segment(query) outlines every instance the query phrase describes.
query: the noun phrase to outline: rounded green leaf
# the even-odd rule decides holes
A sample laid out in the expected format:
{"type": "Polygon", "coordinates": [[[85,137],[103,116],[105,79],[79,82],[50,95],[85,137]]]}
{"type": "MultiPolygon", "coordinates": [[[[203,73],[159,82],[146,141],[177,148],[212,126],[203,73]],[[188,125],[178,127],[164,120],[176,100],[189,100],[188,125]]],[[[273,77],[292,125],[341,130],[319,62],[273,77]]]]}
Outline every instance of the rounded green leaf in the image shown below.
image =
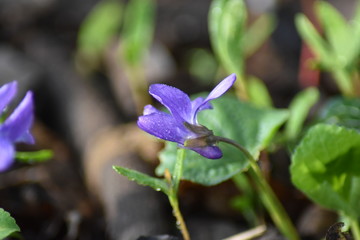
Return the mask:
{"type": "Polygon", "coordinates": [[[3,239],[7,237],[13,233],[21,231],[20,230],[20,229],[13,218],[11,217],[9,213],[4,210],[5,209],[0,208],[0,239],[3,239]]]}
{"type": "MultiPolygon", "coordinates": [[[[258,108],[249,103],[240,101],[234,97],[228,96],[224,96],[219,99],[212,101],[213,109],[201,112],[199,116],[199,123],[214,131],[215,135],[232,139],[241,144],[257,159],[260,151],[265,148],[276,131],[284,122],[288,116],[288,112],[284,110],[264,109],[258,108]]],[[[212,160],[205,158],[194,152],[189,150],[186,153],[183,170],[183,179],[195,182],[204,185],[214,185],[227,180],[239,172],[245,170],[248,166],[248,162],[244,155],[238,150],[232,146],[222,143],[218,144],[223,152],[223,158],[216,160],[212,160]]],[[[167,167],[172,172],[176,158],[176,144],[168,142],[165,149],[160,154],[161,163],[156,170],[157,174],[162,175],[167,167]]]]}
{"type": "Polygon", "coordinates": [[[360,217],[360,211],[359,207],[360,197],[360,166],[359,162],[360,156],[360,134],[355,130],[334,125],[318,124],[309,130],[297,148],[292,157],[292,163],[290,168],[292,180],[296,187],[305,193],[312,200],[325,207],[344,213],[349,216],[354,217],[360,217]]]}

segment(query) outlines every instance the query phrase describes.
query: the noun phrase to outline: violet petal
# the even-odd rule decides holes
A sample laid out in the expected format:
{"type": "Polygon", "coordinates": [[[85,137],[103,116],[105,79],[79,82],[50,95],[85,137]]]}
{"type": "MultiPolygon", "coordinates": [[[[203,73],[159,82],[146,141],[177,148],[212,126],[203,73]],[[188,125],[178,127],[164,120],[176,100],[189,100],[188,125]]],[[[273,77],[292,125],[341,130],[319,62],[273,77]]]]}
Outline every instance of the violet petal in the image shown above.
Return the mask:
{"type": "Polygon", "coordinates": [[[207,102],[217,98],[224,94],[234,83],[236,80],[236,76],[235,74],[231,74],[223,80],[213,89],[205,100],[204,102],[207,102]]]}
{"type": "Polygon", "coordinates": [[[202,97],[198,97],[191,102],[192,105],[191,118],[192,116],[190,124],[198,124],[197,121],[197,115],[196,117],[197,112],[207,109],[212,109],[212,105],[209,103],[205,103],[204,105],[204,98],[202,97]]]}
{"type": "Polygon", "coordinates": [[[0,115],[2,112],[5,108],[10,102],[14,97],[17,91],[17,82],[13,81],[13,82],[6,84],[1,87],[0,88],[0,115]]]}
{"type": "Polygon", "coordinates": [[[14,160],[15,150],[11,142],[10,142],[6,139],[0,138],[0,172],[4,171],[10,167],[14,160]]]}
{"type": "Polygon", "coordinates": [[[191,102],[189,96],[180,90],[174,87],[169,86],[164,84],[154,84],[150,86],[149,93],[169,110],[176,120],[181,123],[185,121],[190,123],[191,119],[191,102]]]}
{"type": "Polygon", "coordinates": [[[137,125],[143,130],[148,133],[162,139],[179,143],[183,144],[185,138],[187,137],[188,133],[184,126],[178,124],[180,123],[174,119],[171,115],[164,112],[159,111],[148,115],[140,116],[138,119],[137,125]]]}
{"type": "Polygon", "coordinates": [[[5,121],[0,127],[0,132],[12,142],[23,142],[31,144],[35,142],[29,131],[33,122],[34,117],[33,112],[34,108],[33,103],[33,96],[32,92],[28,91],[25,97],[9,117],[5,121]]]}
{"type": "Polygon", "coordinates": [[[147,105],[144,107],[143,114],[143,115],[147,115],[158,112],[158,110],[154,107],[151,105],[147,105]]]}
{"type": "Polygon", "coordinates": [[[220,148],[216,146],[206,146],[208,147],[194,148],[189,148],[192,150],[207,158],[212,159],[218,159],[222,157],[223,156],[222,152],[220,148]]]}
{"type": "Polygon", "coordinates": [[[208,102],[217,98],[224,94],[234,83],[236,80],[236,76],[235,74],[231,74],[223,80],[210,92],[208,96],[203,102],[201,105],[199,105],[197,109],[195,109],[193,118],[196,118],[197,113],[202,110],[205,105],[209,104],[208,102]]]}

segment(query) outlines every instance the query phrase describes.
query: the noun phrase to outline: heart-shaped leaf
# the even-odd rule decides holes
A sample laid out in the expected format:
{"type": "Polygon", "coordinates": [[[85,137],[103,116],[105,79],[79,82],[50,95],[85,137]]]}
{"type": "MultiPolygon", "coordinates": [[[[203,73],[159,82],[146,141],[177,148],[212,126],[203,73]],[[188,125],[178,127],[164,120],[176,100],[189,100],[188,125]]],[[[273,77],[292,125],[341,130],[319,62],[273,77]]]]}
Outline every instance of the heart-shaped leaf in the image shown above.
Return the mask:
{"type": "Polygon", "coordinates": [[[356,218],[360,216],[359,201],[360,203],[360,166],[359,162],[360,156],[360,134],[355,130],[334,125],[318,124],[311,128],[302,140],[292,157],[292,162],[290,170],[293,183],[311,199],[319,204],[323,206],[343,213],[350,217],[356,218]]]}

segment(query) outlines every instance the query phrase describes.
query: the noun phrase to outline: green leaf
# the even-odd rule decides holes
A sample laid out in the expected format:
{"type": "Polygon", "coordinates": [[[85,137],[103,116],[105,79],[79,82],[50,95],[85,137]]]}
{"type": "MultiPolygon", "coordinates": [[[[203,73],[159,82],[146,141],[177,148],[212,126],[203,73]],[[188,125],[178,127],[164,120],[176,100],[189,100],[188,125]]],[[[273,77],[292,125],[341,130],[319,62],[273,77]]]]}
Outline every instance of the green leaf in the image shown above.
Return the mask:
{"type": "Polygon", "coordinates": [[[325,68],[330,69],[333,64],[332,60],[333,60],[332,54],[330,49],[327,43],[324,41],[315,28],[312,24],[304,14],[297,14],[295,21],[297,29],[300,35],[303,39],[310,47],[315,53],[317,56],[317,58],[325,68]]]}
{"type": "Polygon", "coordinates": [[[319,97],[319,91],[315,88],[309,88],[304,90],[297,94],[290,104],[289,108],[290,112],[290,116],[286,124],[285,133],[288,139],[293,139],[297,137],[301,130],[310,110],[314,104],[318,101],[319,97]]]}
{"type": "Polygon", "coordinates": [[[134,181],[140,185],[148,186],[152,188],[157,191],[161,191],[168,195],[169,191],[169,188],[166,182],[162,179],[156,178],[139,172],[135,170],[130,169],[118,166],[113,166],[113,169],[118,173],[128,178],[129,180],[134,181]]]}
{"type": "Polygon", "coordinates": [[[213,0],[210,6],[208,24],[210,39],[214,50],[217,56],[222,60],[221,57],[221,48],[225,46],[226,45],[220,41],[223,40],[222,36],[220,35],[221,25],[221,20],[222,18],[224,5],[226,4],[227,0],[213,0]]]}
{"type": "Polygon", "coordinates": [[[233,73],[237,73],[238,75],[242,75],[244,70],[244,56],[242,42],[247,16],[245,4],[243,0],[216,0],[212,2],[209,13],[209,26],[210,38],[216,55],[227,72],[233,73]]]}
{"type": "MultiPolygon", "coordinates": [[[[199,115],[199,123],[214,131],[214,135],[230,138],[241,144],[257,159],[260,151],[265,148],[279,127],[286,119],[289,113],[285,110],[265,109],[257,108],[249,103],[240,101],[234,97],[230,96],[223,96],[216,100],[212,101],[213,109],[202,111],[199,115]]],[[[188,150],[185,158],[183,172],[183,179],[191,181],[208,186],[217,184],[227,180],[236,174],[246,169],[249,165],[247,160],[241,152],[229,144],[220,143],[220,147],[223,152],[223,158],[216,160],[209,160],[192,151],[188,150]]],[[[176,160],[176,151],[177,145],[173,143],[167,142],[165,148],[160,154],[161,163],[156,170],[157,175],[163,175],[166,168],[172,171],[176,160]]]]}
{"type": "Polygon", "coordinates": [[[246,57],[248,57],[254,54],[263,43],[267,40],[274,30],[276,25],[276,20],[274,15],[267,14],[263,14],[247,29],[244,35],[243,43],[244,53],[246,57]]]}
{"type": "Polygon", "coordinates": [[[9,213],[4,210],[5,209],[0,208],[0,239],[3,239],[7,237],[16,232],[19,232],[20,230],[20,229],[16,223],[14,218],[11,217],[9,213]]]}
{"type": "MultiPolygon", "coordinates": [[[[358,59],[360,54],[360,3],[358,0],[357,5],[355,11],[354,17],[352,21],[350,21],[350,23],[352,27],[353,36],[352,39],[353,50],[351,51],[353,52],[352,57],[350,60],[352,63],[357,64],[356,59],[358,59]]],[[[355,68],[357,66],[356,64],[355,68]]]]}
{"type": "Polygon", "coordinates": [[[129,64],[134,65],[139,63],[150,46],[153,38],[155,13],[155,4],[153,0],[131,0],[126,7],[124,22],[124,27],[121,38],[122,44],[122,51],[124,58],[129,64]]]}
{"type": "Polygon", "coordinates": [[[360,169],[359,165],[360,153],[360,133],[354,130],[334,125],[318,124],[310,129],[300,143],[292,157],[292,163],[290,169],[292,182],[311,199],[315,202],[323,206],[345,214],[345,215],[356,218],[360,216],[360,210],[359,206],[360,198],[360,169]]]}
{"type": "Polygon", "coordinates": [[[273,106],[271,97],[266,86],[263,81],[255,77],[251,76],[252,77],[248,77],[247,87],[250,101],[257,106],[262,107],[269,107],[269,108],[273,106]]]}
{"type": "Polygon", "coordinates": [[[84,57],[98,58],[102,53],[109,42],[116,35],[119,30],[121,22],[122,12],[122,5],[118,1],[110,0],[104,0],[99,2],[85,19],[81,25],[78,36],[78,46],[80,53],[85,55],[84,57]]]}
{"type": "Polygon", "coordinates": [[[243,38],[245,31],[245,26],[247,18],[246,6],[243,0],[229,0],[224,9],[224,13],[222,19],[222,26],[221,24],[222,33],[226,41],[224,41],[227,45],[227,51],[229,62],[232,67],[231,72],[238,72],[239,68],[243,68],[244,61],[243,42],[243,38]]]}
{"type": "Polygon", "coordinates": [[[49,150],[39,150],[41,151],[27,152],[16,152],[16,158],[19,162],[30,163],[34,163],[43,162],[53,158],[53,151],[49,150]]]}
{"type": "Polygon", "coordinates": [[[347,127],[348,128],[352,128],[360,131],[360,98],[353,98],[335,97],[337,98],[330,99],[322,109],[317,118],[316,122],[326,123],[330,124],[334,124],[347,127]]]}
{"type": "Polygon", "coordinates": [[[352,42],[348,40],[353,38],[350,27],[347,23],[344,18],[331,4],[324,1],[317,1],[315,7],[315,9],[324,29],[327,38],[334,52],[336,57],[336,62],[341,65],[338,67],[344,67],[348,64],[354,49],[352,42]]]}

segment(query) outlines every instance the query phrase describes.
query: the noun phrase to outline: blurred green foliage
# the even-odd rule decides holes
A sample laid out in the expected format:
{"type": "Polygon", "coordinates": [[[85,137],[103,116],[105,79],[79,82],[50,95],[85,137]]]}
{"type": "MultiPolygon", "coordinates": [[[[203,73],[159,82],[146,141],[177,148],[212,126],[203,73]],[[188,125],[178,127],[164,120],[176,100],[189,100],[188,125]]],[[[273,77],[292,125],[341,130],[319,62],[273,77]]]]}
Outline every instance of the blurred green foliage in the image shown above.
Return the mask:
{"type": "Polygon", "coordinates": [[[155,11],[155,2],[151,0],[131,0],[125,5],[119,1],[111,0],[102,0],[96,5],[84,20],[79,30],[78,37],[77,59],[82,69],[90,72],[98,68],[102,60],[104,53],[111,43],[118,43],[119,55],[120,60],[130,65],[138,65],[141,61],[149,48],[153,38],[155,11]]]}
{"type": "Polygon", "coordinates": [[[348,22],[343,17],[331,4],[324,1],[319,1],[315,3],[315,11],[321,26],[324,32],[324,36],[320,35],[316,28],[305,15],[300,13],[296,17],[296,25],[299,33],[316,55],[316,59],[312,63],[313,67],[330,72],[334,78],[343,95],[348,96],[360,96],[360,70],[359,66],[360,54],[360,3],[357,7],[352,21],[348,22]]]}
{"type": "Polygon", "coordinates": [[[309,88],[300,92],[294,97],[289,106],[290,114],[289,118],[286,124],[285,130],[285,134],[288,141],[294,140],[298,138],[304,126],[305,121],[310,111],[314,104],[316,104],[319,99],[320,95],[318,89],[314,88],[309,88]]]}
{"type": "MultiPolygon", "coordinates": [[[[246,85],[245,62],[246,58],[254,54],[258,49],[269,37],[275,27],[275,17],[270,14],[265,14],[261,16],[251,25],[247,27],[247,11],[245,2],[242,0],[213,0],[209,12],[209,28],[210,38],[214,52],[220,63],[227,73],[236,73],[238,80],[235,86],[237,87],[238,96],[243,99],[247,99],[249,94],[246,85]]],[[[260,87],[262,92],[266,87],[264,86],[260,87]]],[[[257,87],[263,82],[258,82],[257,87]]]]}
{"type": "Polygon", "coordinates": [[[152,0],[131,0],[127,5],[125,9],[124,22],[123,29],[120,35],[121,41],[121,47],[123,58],[128,64],[132,65],[136,65],[140,64],[143,58],[150,46],[152,42],[155,23],[154,21],[155,17],[155,2],[152,0]]]}
{"type": "Polygon", "coordinates": [[[103,0],[96,5],[84,20],[78,32],[77,53],[77,59],[82,69],[86,69],[91,71],[98,68],[105,50],[113,39],[117,36],[122,22],[123,6],[119,1],[111,0],[103,0]]]}

